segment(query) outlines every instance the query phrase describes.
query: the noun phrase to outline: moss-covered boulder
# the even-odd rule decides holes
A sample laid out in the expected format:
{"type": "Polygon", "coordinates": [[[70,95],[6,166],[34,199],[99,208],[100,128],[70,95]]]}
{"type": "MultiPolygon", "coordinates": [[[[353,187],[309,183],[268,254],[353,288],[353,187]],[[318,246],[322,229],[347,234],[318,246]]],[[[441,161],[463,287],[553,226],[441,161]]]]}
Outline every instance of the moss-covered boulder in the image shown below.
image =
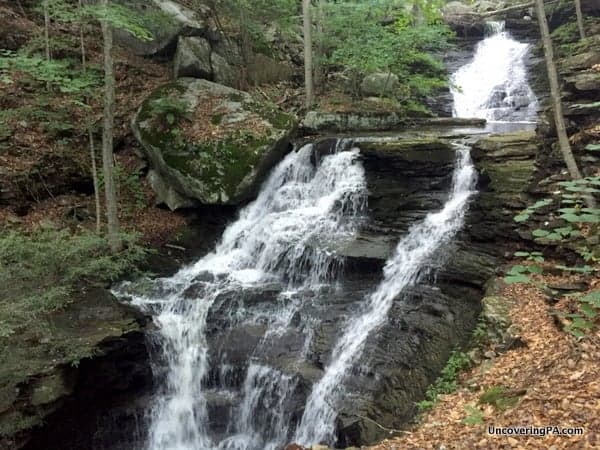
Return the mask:
{"type": "Polygon", "coordinates": [[[190,205],[185,199],[204,204],[237,204],[251,198],[256,192],[261,182],[272,166],[277,163],[290,148],[290,140],[296,128],[296,119],[273,105],[256,100],[250,94],[202,79],[182,78],[156,90],[144,101],[133,120],[133,129],[149,160],[153,170],[153,187],[160,202],[164,202],[172,209],[190,205]]]}

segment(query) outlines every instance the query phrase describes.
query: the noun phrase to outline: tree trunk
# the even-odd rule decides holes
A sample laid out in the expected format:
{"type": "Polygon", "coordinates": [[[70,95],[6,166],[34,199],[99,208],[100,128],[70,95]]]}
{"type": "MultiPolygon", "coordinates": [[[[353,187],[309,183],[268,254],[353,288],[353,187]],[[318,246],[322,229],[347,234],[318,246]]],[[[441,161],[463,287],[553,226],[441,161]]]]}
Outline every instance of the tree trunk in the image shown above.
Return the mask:
{"type": "MultiPolygon", "coordinates": [[[[49,12],[48,0],[44,0],[43,3],[44,27],[44,32],[45,54],[46,60],[49,61],[51,60],[51,56],[49,36],[50,19],[49,12]]],[[[50,90],[50,83],[49,80],[46,84],[47,90],[50,90]]]]}
{"type": "MultiPolygon", "coordinates": [[[[85,34],[85,24],[82,18],[81,17],[80,27],[79,32],[80,30],[80,45],[81,57],[82,67],[85,72],[86,69],[86,54],[84,34],[85,34]]],[[[83,6],[83,0],[79,0],[78,3],[79,11],[82,12],[83,6]]]]}
{"type": "Polygon", "coordinates": [[[311,4],[311,0],[303,0],[302,6],[303,14],[304,53],[305,77],[306,103],[306,107],[309,108],[312,106],[314,100],[313,85],[312,37],[311,4]]]}
{"type": "Polygon", "coordinates": [[[581,6],[581,0],[575,0],[575,5],[577,21],[578,28],[579,30],[580,38],[583,39],[586,37],[583,20],[583,18],[581,6]]]}
{"type": "Polygon", "coordinates": [[[87,125],[88,131],[89,146],[91,163],[91,169],[93,181],[95,204],[96,228],[96,232],[99,233],[101,232],[101,208],[98,175],[96,161],[96,156],[94,140],[92,126],[88,121],[87,125]]]}
{"type": "Polygon", "coordinates": [[[317,59],[314,72],[314,82],[315,88],[318,93],[322,93],[324,91],[325,75],[325,46],[324,37],[325,33],[324,26],[325,21],[324,2],[326,0],[318,0],[317,7],[316,29],[317,33],[317,59]]]}
{"type": "Polygon", "coordinates": [[[545,59],[550,88],[551,98],[553,109],[556,128],[561,153],[566,164],[570,174],[573,179],[579,179],[582,177],[572,152],[566,131],[566,129],[562,107],[561,96],[557,71],[554,60],[554,54],[548,25],[545,13],[545,9],[543,0],[536,0],[536,5],[539,27],[543,43],[545,59]]]}
{"type": "MultiPolygon", "coordinates": [[[[95,206],[96,228],[97,233],[101,233],[101,207],[98,174],[97,169],[95,145],[91,121],[89,119],[87,114],[86,116],[86,126],[88,133],[88,137],[91,165],[91,170],[94,190],[95,206]]],[[[86,58],[85,42],[84,35],[84,22],[80,22],[80,45],[82,69],[85,73],[87,69],[86,58]]],[[[83,7],[83,0],[79,0],[78,4],[80,11],[83,7]]],[[[84,103],[88,104],[88,99],[86,98],[84,103]]]]}
{"type": "MultiPolygon", "coordinates": [[[[113,35],[111,25],[106,21],[102,21],[101,25],[104,44],[104,101],[103,124],[102,149],[103,169],[105,189],[108,240],[112,251],[117,253],[121,248],[121,243],[119,235],[119,226],[115,185],[114,174],[113,137],[114,121],[115,99],[115,84],[113,54],[113,35]]],[[[109,0],[102,0],[101,5],[106,8],[109,4],[109,0]]]]}

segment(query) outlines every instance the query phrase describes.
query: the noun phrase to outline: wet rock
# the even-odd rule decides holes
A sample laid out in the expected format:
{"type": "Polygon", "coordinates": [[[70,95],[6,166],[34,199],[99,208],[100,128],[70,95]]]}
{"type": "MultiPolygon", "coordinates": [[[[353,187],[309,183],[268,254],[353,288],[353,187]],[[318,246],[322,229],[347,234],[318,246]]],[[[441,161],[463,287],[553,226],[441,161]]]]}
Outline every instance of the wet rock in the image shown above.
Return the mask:
{"type": "Polygon", "coordinates": [[[164,202],[172,209],[190,205],[195,202],[225,205],[237,204],[252,197],[269,170],[290,149],[290,139],[295,130],[295,118],[281,111],[273,105],[255,100],[250,94],[205,80],[182,78],[156,90],[142,104],[132,122],[134,134],[140,142],[154,172],[152,185],[160,201],[164,202]],[[162,105],[171,105],[172,111],[164,112],[162,105]]]}

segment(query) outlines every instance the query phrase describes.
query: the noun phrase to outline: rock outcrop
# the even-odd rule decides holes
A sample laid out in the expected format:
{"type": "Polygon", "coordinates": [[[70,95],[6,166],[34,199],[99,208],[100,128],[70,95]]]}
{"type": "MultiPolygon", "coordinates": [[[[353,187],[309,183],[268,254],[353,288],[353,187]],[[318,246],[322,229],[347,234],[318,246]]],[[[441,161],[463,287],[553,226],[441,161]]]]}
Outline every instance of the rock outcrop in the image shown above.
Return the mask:
{"type": "Polygon", "coordinates": [[[294,117],[281,111],[273,105],[255,100],[250,94],[201,79],[183,78],[157,89],[144,101],[133,121],[134,134],[141,143],[153,170],[152,185],[160,202],[164,202],[173,209],[194,203],[227,205],[237,204],[251,198],[270,169],[290,148],[290,139],[294,132],[296,123],[294,117]]]}
{"type": "MultiPolygon", "coordinates": [[[[136,392],[139,396],[138,388],[150,386],[151,374],[142,330],[145,320],[131,308],[121,305],[107,290],[96,288],[80,294],[70,306],[45,319],[40,318],[39,326],[53,330],[48,334],[21,336],[12,342],[9,336],[0,353],[0,448],[21,448],[27,444],[29,449],[46,448],[55,448],[47,444],[29,442],[40,425],[54,421],[57,414],[60,425],[51,430],[63,429],[69,433],[67,424],[71,419],[81,425],[83,416],[63,406],[80,402],[84,399],[93,400],[100,411],[99,403],[110,409],[115,406],[115,398],[128,392],[136,392]]],[[[81,408],[91,420],[97,418],[95,414],[81,408]]],[[[56,434],[52,440],[59,440],[56,434]]]]}
{"type": "Polygon", "coordinates": [[[144,15],[152,16],[153,20],[149,22],[147,26],[150,38],[133,34],[118,28],[114,30],[115,42],[140,56],[170,56],[174,53],[179,36],[205,36],[209,30],[209,24],[208,20],[211,14],[209,8],[205,6],[192,10],[175,1],[167,0],[152,0],[148,2],[133,2],[129,0],[119,0],[122,4],[144,15]]]}

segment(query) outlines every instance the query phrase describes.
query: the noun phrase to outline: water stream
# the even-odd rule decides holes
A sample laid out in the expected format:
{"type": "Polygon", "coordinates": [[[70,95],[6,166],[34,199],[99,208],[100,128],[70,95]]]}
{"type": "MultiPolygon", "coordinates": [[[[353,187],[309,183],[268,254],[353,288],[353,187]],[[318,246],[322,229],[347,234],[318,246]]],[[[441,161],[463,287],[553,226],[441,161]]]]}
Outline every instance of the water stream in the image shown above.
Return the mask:
{"type": "Polygon", "coordinates": [[[535,122],[538,109],[538,103],[536,97],[528,83],[527,74],[526,59],[531,46],[517,41],[504,29],[504,22],[487,22],[487,37],[477,44],[472,61],[461,68],[451,76],[451,82],[454,104],[454,116],[459,117],[471,117],[484,118],[491,122],[525,123],[535,122]]]}
{"type": "MultiPolygon", "coordinates": [[[[125,283],[114,291],[153,317],[157,329],[152,335],[153,369],[159,385],[147,417],[147,438],[140,446],[154,450],[279,450],[292,441],[304,445],[320,443],[335,445],[337,409],[346,392],[346,381],[360,358],[368,338],[387,322],[389,310],[407,288],[414,285],[461,228],[477,178],[467,146],[455,143],[456,157],[450,190],[446,193],[443,206],[412,225],[385,264],[380,280],[335,327],[334,341],[318,369],[312,348],[318,331],[331,326],[324,318],[332,297],[339,291],[344,260],[336,251],[356,237],[366,219],[367,184],[358,149],[348,140],[338,140],[331,154],[319,155],[310,144],[291,152],[272,172],[255,201],[241,210],[236,221],[228,226],[214,251],[170,277],[125,283]],[[226,418],[216,424],[216,417],[226,418]],[[286,347],[284,355],[278,348],[286,347]]],[[[498,23],[493,25],[489,37],[478,45],[473,61],[453,74],[455,116],[513,122],[534,120],[538,105],[526,79],[524,59],[529,47],[513,40],[498,23]]]]}

